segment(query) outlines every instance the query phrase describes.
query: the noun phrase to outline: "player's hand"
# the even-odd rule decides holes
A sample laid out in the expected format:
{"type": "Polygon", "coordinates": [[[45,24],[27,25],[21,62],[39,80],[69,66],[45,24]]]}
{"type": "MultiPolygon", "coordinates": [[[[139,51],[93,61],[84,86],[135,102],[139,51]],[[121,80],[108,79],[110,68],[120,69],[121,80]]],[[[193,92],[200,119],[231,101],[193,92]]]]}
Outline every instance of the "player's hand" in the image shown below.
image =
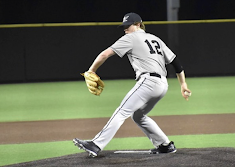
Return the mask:
{"type": "Polygon", "coordinates": [[[182,95],[185,99],[186,100],[188,101],[190,96],[191,96],[192,93],[190,89],[188,89],[187,84],[188,83],[182,83],[181,86],[181,93],[182,95]]]}

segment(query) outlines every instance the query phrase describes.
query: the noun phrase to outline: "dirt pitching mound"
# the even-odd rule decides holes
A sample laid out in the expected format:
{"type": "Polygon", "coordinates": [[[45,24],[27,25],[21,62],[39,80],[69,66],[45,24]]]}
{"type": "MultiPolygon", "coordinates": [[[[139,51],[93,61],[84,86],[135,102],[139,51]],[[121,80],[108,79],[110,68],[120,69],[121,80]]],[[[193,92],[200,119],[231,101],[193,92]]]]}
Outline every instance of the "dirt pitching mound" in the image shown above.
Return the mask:
{"type": "Polygon", "coordinates": [[[63,166],[76,167],[82,167],[86,166],[93,167],[102,167],[109,166],[116,167],[131,166],[129,167],[138,166],[150,166],[173,167],[179,167],[183,166],[186,167],[193,166],[198,167],[207,166],[230,167],[235,166],[235,161],[234,157],[235,153],[235,148],[201,148],[199,149],[178,149],[175,154],[159,154],[155,155],[151,154],[136,154],[138,153],[118,154],[114,153],[114,151],[104,151],[100,153],[98,157],[94,158],[88,157],[88,154],[86,152],[59,157],[41,160],[30,162],[12,165],[8,165],[8,167],[32,167],[30,166],[39,167],[49,167],[54,166],[59,167],[63,166]]]}

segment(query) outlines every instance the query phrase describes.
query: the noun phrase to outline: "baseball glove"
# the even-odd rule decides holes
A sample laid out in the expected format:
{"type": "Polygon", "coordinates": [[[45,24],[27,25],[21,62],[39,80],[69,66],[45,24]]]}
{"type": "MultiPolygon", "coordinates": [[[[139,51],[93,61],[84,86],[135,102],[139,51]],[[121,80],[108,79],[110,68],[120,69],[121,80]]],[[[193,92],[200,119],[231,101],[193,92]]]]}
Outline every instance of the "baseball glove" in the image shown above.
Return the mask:
{"type": "Polygon", "coordinates": [[[82,76],[84,76],[88,89],[90,92],[91,93],[98,96],[102,93],[103,90],[105,85],[104,84],[104,83],[96,73],[90,72],[84,72],[86,73],[81,73],[82,76]]]}

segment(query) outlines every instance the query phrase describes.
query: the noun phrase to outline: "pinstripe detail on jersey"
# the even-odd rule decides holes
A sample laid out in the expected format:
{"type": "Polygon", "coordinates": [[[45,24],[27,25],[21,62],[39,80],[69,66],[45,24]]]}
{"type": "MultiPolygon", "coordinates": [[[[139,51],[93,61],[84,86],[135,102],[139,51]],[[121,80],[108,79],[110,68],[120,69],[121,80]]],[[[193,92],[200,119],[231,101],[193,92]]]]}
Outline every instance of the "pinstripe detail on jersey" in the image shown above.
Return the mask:
{"type": "Polygon", "coordinates": [[[113,119],[119,112],[128,100],[128,98],[129,100],[131,96],[142,86],[146,79],[146,77],[142,82],[136,89],[136,90],[133,91],[133,92],[126,100],[119,108],[119,109],[115,114],[115,116],[114,114],[110,120],[109,120],[107,124],[101,131],[99,135],[99,136],[98,136],[91,141],[96,141],[94,140],[98,139],[103,132],[109,125],[112,121],[113,119]]]}

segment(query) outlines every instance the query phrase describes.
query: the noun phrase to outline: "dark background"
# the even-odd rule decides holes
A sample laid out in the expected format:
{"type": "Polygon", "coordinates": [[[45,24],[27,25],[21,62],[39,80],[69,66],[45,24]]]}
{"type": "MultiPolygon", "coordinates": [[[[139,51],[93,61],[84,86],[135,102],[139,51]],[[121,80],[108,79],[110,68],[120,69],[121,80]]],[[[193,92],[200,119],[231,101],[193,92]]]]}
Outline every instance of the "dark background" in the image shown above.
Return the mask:
{"type": "MultiPolygon", "coordinates": [[[[56,27],[33,27],[11,28],[0,28],[0,83],[53,81],[76,80],[83,79],[78,73],[86,71],[98,54],[111,45],[124,34],[123,30],[119,29],[115,26],[78,26],[56,27]]],[[[126,1],[102,0],[0,0],[0,24],[54,23],[100,22],[121,22],[124,14],[131,12],[135,12],[141,15],[143,21],[166,21],[166,1],[154,0],[130,0],[126,1]]],[[[235,58],[234,54],[235,22],[225,22],[221,23],[205,23],[183,24],[164,24],[146,25],[147,31],[160,37],[177,55],[180,59],[186,71],[186,77],[217,76],[234,75],[235,71],[234,64],[235,58]]],[[[178,18],[182,20],[228,19],[235,19],[235,0],[181,0],[178,18]]],[[[117,56],[112,56],[97,72],[104,79],[134,78],[134,73],[126,57],[122,59],[117,56]]],[[[173,70],[170,66],[168,68],[169,72],[168,77],[176,77],[173,70]]]]}
{"type": "MultiPolygon", "coordinates": [[[[31,23],[56,23],[79,22],[111,22],[122,21],[123,15],[129,12],[135,12],[141,15],[142,19],[145,21],[164,21],[167,19],[166,8],[166,0],[0,0],[0,24],[8,24],[31,23]]],[[[210,19],[235,19],[235,0],[180,0],[179,20],[210,19]]]]}

